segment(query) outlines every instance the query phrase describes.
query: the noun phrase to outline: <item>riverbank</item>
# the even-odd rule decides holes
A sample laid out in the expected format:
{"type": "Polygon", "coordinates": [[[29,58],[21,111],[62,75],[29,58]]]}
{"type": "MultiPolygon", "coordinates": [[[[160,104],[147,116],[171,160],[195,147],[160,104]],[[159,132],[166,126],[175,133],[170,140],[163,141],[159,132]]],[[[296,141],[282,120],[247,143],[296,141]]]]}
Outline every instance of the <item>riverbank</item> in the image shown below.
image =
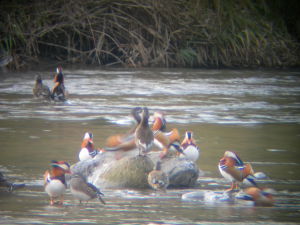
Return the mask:
{"type": "Polygon", "coordinates": [[[126,2],[117,0],[108,2],[103,0],[73,1],[50,1],[46,1],[29,3],[5,1],[0,10],[3,20],[9,26],[1,26],[0,30],[2,34],[0,40],[1,54],[12,56],[12,60],[8,66],[12,69],[19,69],[40,63],[42,59],[56,60],[61,63],[131,67],[174,67],[197,68],[279,68],[300,66],[299,41],[299,35],[296,25],[300,20],[296,10],[297,6],[291,1],[284,2],[272,1],[272,3],[247,1],[237,4],[235,0],[223,1],[196,1],[174,0],[170,5],[168,1],[151,1],[131,0],[126,2]]]}

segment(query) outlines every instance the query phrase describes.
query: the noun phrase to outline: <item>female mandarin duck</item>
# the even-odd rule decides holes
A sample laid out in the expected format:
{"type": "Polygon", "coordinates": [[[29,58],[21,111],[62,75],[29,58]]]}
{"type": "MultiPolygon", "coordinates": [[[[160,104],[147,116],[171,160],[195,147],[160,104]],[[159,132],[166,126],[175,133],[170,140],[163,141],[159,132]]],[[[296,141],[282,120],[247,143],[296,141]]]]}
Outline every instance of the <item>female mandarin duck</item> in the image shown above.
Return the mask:
{"type": "Polygon", "coordinates": [[[257,187],[250,187],[248,188],[247,188],[240,193],[239,192],[236,196],[237,199],[248,200],[253,201],[254,205],[257,206],[273,206],[274,204],[274,200],[273,196],[274,190],[269,188],[265,188],[261,189],[257,187]]]}
{"type": "Polygon", "coordinates": [[[181,142],[181,146],[183,154],[180,154],[180,157],[185,158],[186,158],[195,162],[199,157],[199,149],[196,144],[195,140],[193,138],[193,133],[190,131],[186,131],[184,140],[181,142]]]}
{"type": "Polygon", "coordinates": [[[135,144],[139,151],[139,155],[141,155],[141,153],[144,155],[150,151],[153,145],[154,140],[154,136],[152,131],[149,126],[148,119],[149,121],[149,112],[147,107],[145,107],[142,109],[141,116],[141,120],[135,131],[135,144]]]}
{"type": "Polygon", "coordinates": [[[106,150],[111,151],[115,151],[119,150],[128,151],[136,148],[135,139],[134,137],[137,126],[140,124],[141,120],[141,116],[142,108],[140,107],[136,107],[132,109],[130,114],[136,123],[126,134],[120,135],[114,135],[107,138],[106,142],[106,146],[107,146],[106,150]]]}
{"type": "Polygon", "coordinates": [[[224,152],[224,157],[220,159],[218,167],[221,174],[225,179],[230,181],[232,182],[231,187],[228,191],[231,191],[238,188],[238,182],[241,182],[246,181],[249,185],[256,186],[256,184],[254,180],[255,178],[253,175],[254,173],[252,168],[250,164],[244,164],[243,162],[238,156],[235,152],[229,151],[224,152]]]}
{"type": "Polygon", "coordinates": [[[95,147],[93,141],[93,134],[88,132],[86,132],[83,139],[81,146],[81,151],[79,153],[79,160],[81,161],[94,158],[99,152],[95,147]]]}
{"type": "Polygon", "coordinates": [[[47,99],[49,100],[51,96],[51,94],[50,90],[48,86],[43,84],[42,79],[40,75],[37,75],[36,78],[35,83],[35,87],[34,85],[32,92],[33,90],[33,93],[34,97],[38,98],[42,98],[47,99]]]}
{"type": "Polygon", "coordinates": [[[50,197],[50,204],[53,205],[55,204],[55,199],[59,197],[59,204],[63,204],[63,199],[65,191],[67,187],[65,179],[65,175],[66,173],[70,173],[70,166],[67,162],[63,161],[55,161],[54,159],[50,165],[52,167],[50,171],[48,169],[44,174],[44,184],[45,190],[50,197]]]}
{"type": "Polygon", "coordinates": [[[161,170],[161,162],[159,161],[157,161],[156,165],[153,171],[151,171],[148,175],[148,183],[154,190],[159,191],[165,191],[169,184],[169,179],[166,173],[162,171],[161,170]]]}
{"type": "Polygon", "coordinates": [[[97,187],[90,183],[86,182],[86,180],[79,174],[72,174],[70,182],[70,188],[72,195],[80,201],[80,203],[83,201],[88,201],[92,199],[97,198],[104,204],[105,204],[105,202],[102,198],[101,195],[104,195],[97,187]]]}

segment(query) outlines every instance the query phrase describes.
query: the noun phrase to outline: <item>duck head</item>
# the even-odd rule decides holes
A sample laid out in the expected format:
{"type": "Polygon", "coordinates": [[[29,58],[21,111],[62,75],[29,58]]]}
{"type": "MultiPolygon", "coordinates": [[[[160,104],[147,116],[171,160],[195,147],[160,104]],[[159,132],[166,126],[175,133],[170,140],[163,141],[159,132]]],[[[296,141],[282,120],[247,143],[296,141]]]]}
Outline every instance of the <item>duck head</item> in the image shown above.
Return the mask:
{"type": "Polygon", "coordinates": [[[56,69],[57,74],[63,73],[62,72],[62,67],[60,66],[59,65],[56,69]]]}
{"type": "Polygon", "coordinates": [[[68,163],[64,161],[60,161],[52,160],[50,164],[52,168],[52,170],[60,175],[67,173],[71,173],[70,168],[70,167],[69,163],[68,163]]]}
{"type": "Polygon", "coordinates": [[[236,153],[233,151],[226,151],[224,154],[224,158],[227,157],[234,159],[236,162],[236,166],[243,166],[244,164],[243,162],[237,154],[238,153],[236,153]]]}
{"type": "Polygon", "coordinates": [[[133,118],[137,123],[138,125],[141,121],[141,113],[143,109],[142,107],[136,107],[131,110],[131,115],[133,118]]]}

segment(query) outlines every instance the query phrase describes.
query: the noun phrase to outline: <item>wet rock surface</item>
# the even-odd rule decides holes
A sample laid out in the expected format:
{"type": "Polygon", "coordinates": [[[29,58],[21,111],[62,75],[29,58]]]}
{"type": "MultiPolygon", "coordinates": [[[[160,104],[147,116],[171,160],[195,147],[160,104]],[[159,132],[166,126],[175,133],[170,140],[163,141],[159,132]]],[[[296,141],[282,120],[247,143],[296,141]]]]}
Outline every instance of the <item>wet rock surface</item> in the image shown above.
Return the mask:
{"type": "MultiPolygon", "coordinates": [[[[153,170],[154,166],[159,159],[159,152],[152,152],[146,156],[139,156],[135,150],[128,152],[119,159],[116,158],[117,153],[106,152],[98,155],[92,159],[79,162],[72,166],[72,172],[79,173],[81,174],[90,182],[101,188],[148,188],[147,177],[149,173],[153,170]]],[[[176,157],[171,157],[169,158],[165,158],[161,160],[162,171],[168,174],[170,182],[169,187],[192,187],[196,182],[199,174],[199,170],[197,166],[194,162],[176,157]]]]}

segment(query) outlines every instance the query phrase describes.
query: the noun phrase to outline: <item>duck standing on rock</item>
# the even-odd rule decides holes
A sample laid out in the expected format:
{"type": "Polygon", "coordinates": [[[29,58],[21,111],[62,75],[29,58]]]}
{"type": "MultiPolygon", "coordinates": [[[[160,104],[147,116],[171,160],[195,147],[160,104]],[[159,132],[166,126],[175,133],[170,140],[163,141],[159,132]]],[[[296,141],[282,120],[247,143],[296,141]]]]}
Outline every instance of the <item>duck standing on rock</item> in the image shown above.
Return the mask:
{"type": "Polygon", "coordinates": [[[76,174],[72,174],[70,182],[70,189],[73,196],[80,201],[80,204],[83,201],[88,201],[97,197],[103,204],[106,204],[104,200],[100,197],[104,195],[97,187],[90,183],[86,182],[84,178],[79,174],[75,173],[76,174]]]}
{"type": "Polygon", "coordinates": [[[172,153],[176,153],[178,152],[182,153],[182,150],[180,146],[180,141],[179,143],[180,136],[178,131],[176,128],[171,130],[170,132],[166,132],[167,130],[167,122],[165,118],[165,116],[163,112],[155,112],[153,115],[153,121],[152,126],[151,128],[154,134],[154,144],[163,151],[160,154],[160,159],[164,158],[168,155],[172,155],[172,153]],[[170,154],[168,153],[173,152],[170,154]]]}
{"type": "Polygon", "coordinates": [[[63,161],[57,161],[53,160],[50,165],[52,167],[50,171],[48,169],[44,174],[44,184],[45,190],[50,197],[50,205],[54,205],[56,200],[54,199],[59,198],[59,204],[63,204],[64,196],[65,191],[67,187],[66,183],[65,176],[66,173],[70,173],[70,166],[67,162],[63,161]]]}
{"type": "Polygon", "coordinates": [[[135,139],[136,147],[137,147],[139,151],[139,155],[144,155],[150,151],[151,151],[154,141],[154,136],[152,130],[150,129],[148,121],[149,121],[149,112],[147,107],[145,107],[142,109],[141,116],[141,120],[135,131],[135,139]]]}
{"type": "Polygon", "coordinates": [[[161,162],[159,161],[157,161],[156,165],[153,171],[151,171],[148,175],[148,183],[154,190],[159,191],[165,191],[169,184],[169,179],[166,173],[161,170],[161,162]]]}
{"type": "Polygon", "coordinates": [[[153,123],[152,128],[153,131],[159,131],[157,130],[164,132],[166,132],[166,125],[167,123],[165,118],[164,113],[160,112],[154,112],[153,117],[154,119],[153,123]]]}
{"type": "Polygon", "coordinates": [[[44,85],[42,79],[40,75],[37,75],[35,80],[35,84],[33,88],[33,93],[34,97],[39,98],[41,98],[49,100],[51,96],[51,93],[49,87],[46,85],[44,85]]]}
{"type": "Polygon", "coordinates": [[[226,151],[224,154],[223,158],[220,159],[218,167],[221,174],[225,179],[230,181],[232,182],[231,186],[232,187],[226,191],[231,191],[238,188],[238,182],[241,182],[246,181],[247,184],[253,186],[257,186],[256,182],[255,181],[255,177],[253,176],[254,172],[250,164],[244,164],[244,163],[235,152],[231,151],[226,151]]]}
{"type": "Polygon", "coordinates": [[[79,153],[79,160],[81,161],[94,158],[99,152],[95,147],[93,141],[93,134],[89,132],[86,132],[85,134],[81,145],[81,149],[79,153]]]}
{"type": "Polygon", "coordinates": [[[181,158],[185,158],[194,161],[194,162],[198,160],[200,154],[199,149],[197,146],[195,141],[193,137],[193,132],[189,131],[186,131],[184,140],[181,143],[182,152],[183,152],[180,156],[181,158]]]}

